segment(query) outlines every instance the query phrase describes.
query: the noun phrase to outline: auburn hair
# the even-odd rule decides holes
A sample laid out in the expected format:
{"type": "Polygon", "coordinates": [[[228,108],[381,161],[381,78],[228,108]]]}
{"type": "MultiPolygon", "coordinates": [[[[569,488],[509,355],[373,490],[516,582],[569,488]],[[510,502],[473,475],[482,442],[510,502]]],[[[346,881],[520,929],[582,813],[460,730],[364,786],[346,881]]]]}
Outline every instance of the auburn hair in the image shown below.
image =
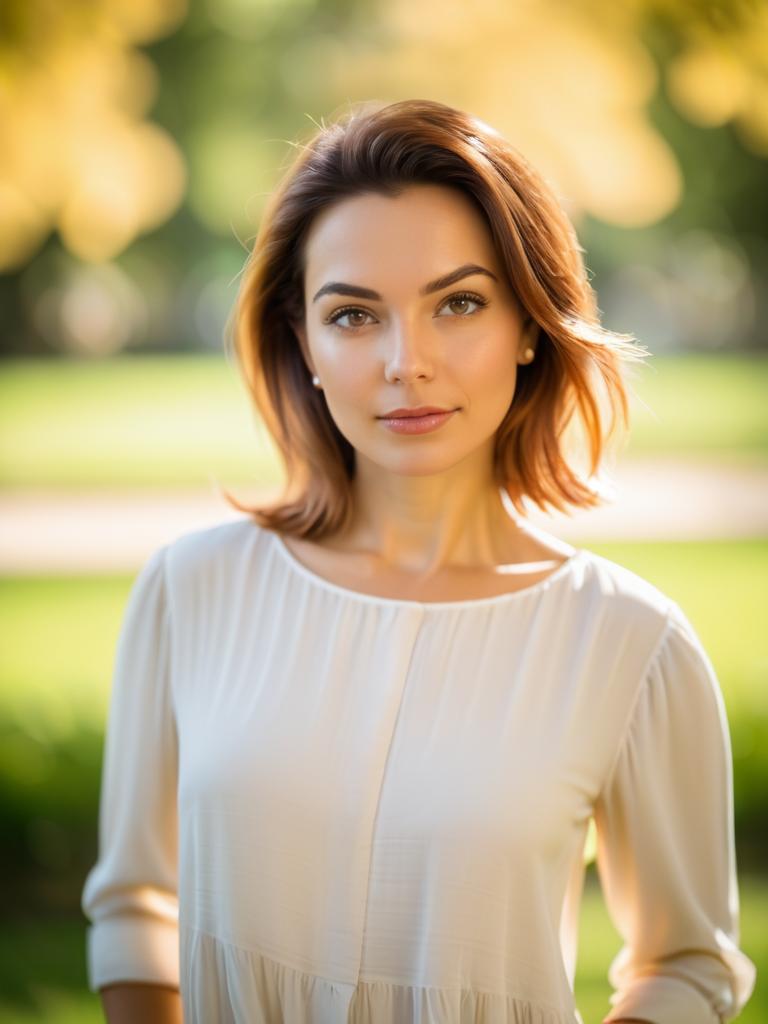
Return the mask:
{"type": "Polygon", "coordinates": [[[496,433],[493,462],[495,479],[521,514],[525,497],[544,510],[595,506],[605,499],[597,476],[608,445],[629,427],[627,365],[650,354],[630,336],[603,328],[575,230],[551,186],[500,133],[476,117],[436,101],[413,99],[384,105],[374,101],[352,105],[334,122],[321,126],[297,154],[274,191],[268,196],[255,241],[243,270],[237,299],[225,331],[226,348],[233,348],[250,396],[285,465],[286,483],[280,501],[269,506],[249,506],[222,489],[226,501],[268,529],[314,539],[340,530],[351,520],[355,451],[333,421],[322,392],[315,387],[291,323],[304,321],[304,243],[314,217],[331,204],[362,193],[395,197],[412,184],[438,184],[461,190],[485,217],[502,267],[523,310],[540,325],[535,360],[519,366],[514,398],[496,433]],[[587,454],[587,476],[574,465],[587,454]]]}

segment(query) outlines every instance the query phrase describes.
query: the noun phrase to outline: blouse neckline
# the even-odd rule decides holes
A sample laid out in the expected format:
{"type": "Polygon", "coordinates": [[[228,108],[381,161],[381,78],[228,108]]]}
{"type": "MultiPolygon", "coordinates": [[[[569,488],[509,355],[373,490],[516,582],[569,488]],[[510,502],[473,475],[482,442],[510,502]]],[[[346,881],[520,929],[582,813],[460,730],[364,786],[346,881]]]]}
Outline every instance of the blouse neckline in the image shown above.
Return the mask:
{"type": "Polygon", "coordinates": [[[273,546],[292,570],[318,588],[327,590],[350,600],[383,606],[425,609],[429,610],[486,607],[504,604],[534,596],[548,590],[552,585],[570,574],[574,567],[587,553],[584,548],[575,548],[574,552],[546,577],[528,586],[516,590],[480,598],[446,601],[420,601],[412,599],[386,597],[355,590],[335,583],[316,573],[301,562],[286,545],[281,535],[275,530],[268,530],[273,539],[273,546]]]}

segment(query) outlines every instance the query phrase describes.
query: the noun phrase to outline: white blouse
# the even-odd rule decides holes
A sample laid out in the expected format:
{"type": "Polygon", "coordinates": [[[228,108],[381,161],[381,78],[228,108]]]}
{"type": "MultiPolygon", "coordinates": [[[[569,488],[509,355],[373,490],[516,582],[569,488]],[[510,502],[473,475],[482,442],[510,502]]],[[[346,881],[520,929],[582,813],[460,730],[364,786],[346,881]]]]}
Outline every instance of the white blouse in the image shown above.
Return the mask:
{"type": "Polygon", "coordinates": [[[594,816],[598,838],[597,867],[610,914],[625,943],[608,974],[614,990],[607,1020],[638,1018],[660,1024],[720,1024],[738,1014],[754,988],[756,966],[739,948],[739,909],[733,827],[732,756],[724,701],[711,663],[681,608],[646,580],[616,563],[582,548],[546,578],[519,591],[466,601],[424,602],[363,594],[332,583],[304,567],[277,535],[242,517],[185,534],[154,551],[133,583],[117,647],[103,766],[98,857],[83,886],[82,907],[89,920],[87,951],[90,988],[129,979],[180,987],[186,1024],[582,1024],[573,993],[587,826],[594,816]]]}

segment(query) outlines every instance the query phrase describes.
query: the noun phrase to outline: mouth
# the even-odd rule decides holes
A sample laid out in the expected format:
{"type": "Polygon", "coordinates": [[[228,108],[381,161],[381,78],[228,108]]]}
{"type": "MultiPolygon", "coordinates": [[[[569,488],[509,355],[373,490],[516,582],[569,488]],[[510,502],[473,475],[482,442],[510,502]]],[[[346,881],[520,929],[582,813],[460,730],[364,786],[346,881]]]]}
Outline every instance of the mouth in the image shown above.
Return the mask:
{"type": "Polygon", "coordinates": [[[385,427],[398,434],[422,434],[436,430],[451,419],[458,409],[447,409],[415,415],[410,409],[407,415],[400,414],[396,415],[391,414],[378,418],[385,427]]]}
{"type": "Polygon", "coordinates": [[[456,409],[426,406],[425,407],[403,408],[398,408],[376,418],[386,420],[401,419],[422,418],[433,415],[444,415],[456,411],[456,409]]]}

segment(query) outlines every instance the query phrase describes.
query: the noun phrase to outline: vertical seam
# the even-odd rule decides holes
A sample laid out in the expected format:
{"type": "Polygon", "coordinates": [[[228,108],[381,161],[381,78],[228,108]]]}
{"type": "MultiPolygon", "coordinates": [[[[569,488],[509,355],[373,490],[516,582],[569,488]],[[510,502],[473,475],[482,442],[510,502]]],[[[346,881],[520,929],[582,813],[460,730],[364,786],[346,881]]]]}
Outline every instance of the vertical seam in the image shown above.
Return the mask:
{"type": "MultiPolygon", "coordinates": [[[[365,902],[362,918],[362,937],[365,935],[365,922],[367,917],[371,883],[371,872],[373,860],[374,844],[377,820],[390,757],[404,698],[405,690],[419,636],[424,622],[424,611],[419,609],[419,619],[413,639],[410,653],[403,677],[403,684],[396,714],[391,730],[389,742],[382,770],[376,805],[372,820],[371,831],[371,845],[366,879],[365,902]]],[[[362,959],[362,938],[361,939],[360,952],[357,969],[357,975],[359,984],[362,959]]]]}

